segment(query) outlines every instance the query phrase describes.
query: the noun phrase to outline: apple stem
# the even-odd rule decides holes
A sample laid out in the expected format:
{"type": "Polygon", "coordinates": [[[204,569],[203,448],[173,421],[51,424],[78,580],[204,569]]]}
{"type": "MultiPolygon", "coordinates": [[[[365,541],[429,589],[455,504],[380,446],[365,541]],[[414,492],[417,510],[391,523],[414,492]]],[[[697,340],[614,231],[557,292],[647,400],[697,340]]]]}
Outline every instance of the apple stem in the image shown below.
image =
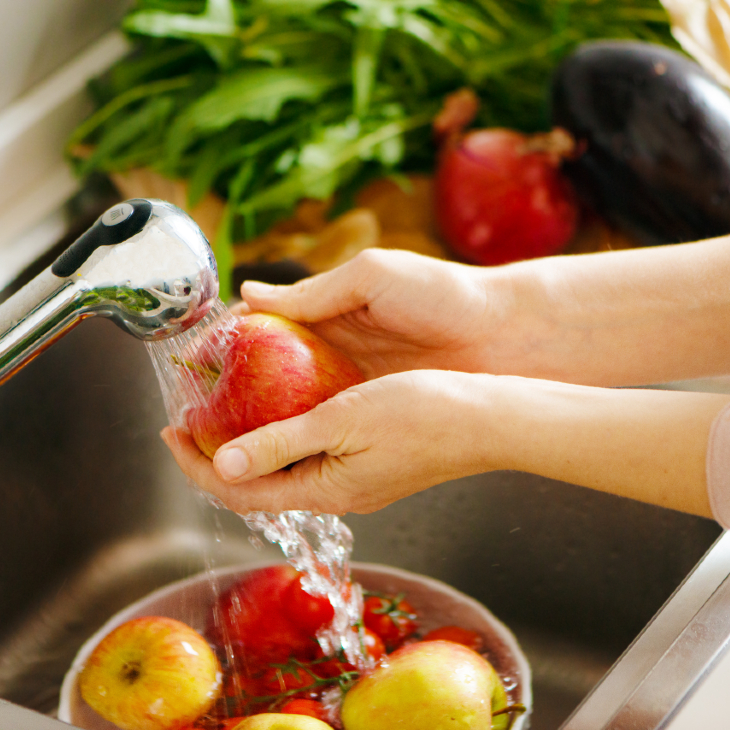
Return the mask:
{"type": "Polygon", "coordinates": [[[498,710],[492,711],[492,717],[503,714],[509,714],[510,716],[509,723],[506,730],[509,730],[512,726],[517,716],[525,712],[527,708],[523,703],[515,703],[514,704],[508,705],[498,710]]]}

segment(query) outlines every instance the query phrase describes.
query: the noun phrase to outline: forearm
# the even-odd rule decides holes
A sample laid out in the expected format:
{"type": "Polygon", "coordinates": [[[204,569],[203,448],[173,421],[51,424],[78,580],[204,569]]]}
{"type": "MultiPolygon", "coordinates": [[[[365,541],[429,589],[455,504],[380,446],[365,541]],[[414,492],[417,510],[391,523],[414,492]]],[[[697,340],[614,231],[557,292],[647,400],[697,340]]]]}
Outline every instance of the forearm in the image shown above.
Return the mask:
{"type": "Polygon", "coordinates": [[[500,467],[528,472],[682,511],[709,517],[711,512],[707,494],[705,467],[708,438],[713,421],[730,397],[724,395],[654,390],[604,389],[501,376],[495,380],[493,395],[495,412],[489,420],[493,429],[486,459],[497,457],[500,467]]]}
{"type": "Polygon", "coordinates": [[[724,238],[696,243],[589,255],[556,257],[485,270],[482,274],[488,312],[494,312],[484,359],[486,371],[593,385],[640,385],[724,374],[730,371],[730,238],[724,238]]]}

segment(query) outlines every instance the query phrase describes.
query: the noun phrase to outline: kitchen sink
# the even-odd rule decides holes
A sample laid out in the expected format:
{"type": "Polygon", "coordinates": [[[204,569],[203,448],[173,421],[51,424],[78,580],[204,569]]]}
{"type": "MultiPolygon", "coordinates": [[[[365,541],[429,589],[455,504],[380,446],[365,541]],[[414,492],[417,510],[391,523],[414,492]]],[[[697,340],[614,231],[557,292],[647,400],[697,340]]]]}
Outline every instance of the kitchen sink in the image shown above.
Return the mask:
{"type": "MultiPolygon", "coordinates": [[[[0,698],[46,715],[55,713],[61,680],[81,644],[113,613],[161,585],[198,572],[212,564],[220,567],[279,555],[273,547],[255,548],[240,517],[211,507],[184,478],[157,435],[166,422],[164,405],[145,346],[103,319],[84,322],[0,387],[0,698]]],[[[533,730],[553,730],[560,727],[664,604],[718,537],[721,529],[711,521],[586,490],[579,487],[517,472],[498,472],[457,480],[422,492],[371,515],[349,515],[344,519],[355,535],[354,559],[400,567],[438,578],[480,600],[513,630],[532,664],[534,693],[533,730]]]]}

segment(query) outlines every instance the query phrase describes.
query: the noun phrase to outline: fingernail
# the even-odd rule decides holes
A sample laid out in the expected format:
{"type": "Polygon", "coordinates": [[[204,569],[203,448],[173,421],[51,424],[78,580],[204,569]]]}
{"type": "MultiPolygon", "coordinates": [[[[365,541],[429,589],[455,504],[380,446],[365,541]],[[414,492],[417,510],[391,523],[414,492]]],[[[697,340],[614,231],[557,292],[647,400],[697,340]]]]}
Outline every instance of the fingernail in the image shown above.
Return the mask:
{"type": "Polygon", "coordinates": [[[167,427],[160,432],[160,436],[164,443],[169,446],[171,442],[172,438],[171,436],[170,429],[167,427]]]}
{"type": "Polygon", "coordinates": [[[249,295],[256,297],[271,295],[275,291],[276,287],[267,283],[251,280],[253,281],[247,281],[243,283],[241,288],[242,296],[249,295]]]}
{"type": "Polygon", "coordinates": [[[214,463],[216,470],[224,481],[234,481],[245,475],[248,470],[250,464],[249,459],[246,453],[240,449],[234,448],[230,448],[221,451],[215,456],[214,463]]]}

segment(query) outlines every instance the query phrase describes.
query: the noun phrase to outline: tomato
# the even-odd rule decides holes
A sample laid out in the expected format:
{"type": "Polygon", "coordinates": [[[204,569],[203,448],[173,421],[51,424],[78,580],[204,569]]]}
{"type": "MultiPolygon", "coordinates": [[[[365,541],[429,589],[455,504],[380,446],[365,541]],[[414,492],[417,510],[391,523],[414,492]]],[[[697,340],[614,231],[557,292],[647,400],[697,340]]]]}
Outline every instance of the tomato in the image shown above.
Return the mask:
{"type": "Polygon", "coordinates": [[[366,627],[364,630],[364,634],[363,641],[366,652],[376,663],[386,654],[386,650],[383,640],[374,632],[366,627]]]}
{"type": "Polygon", "coordinates": [[[328,598],[323,596],[313,596],[303,589],[301,583],[301,575],[289,584],[284,596],[284,604],[286,612],[294,623],[304,631],[313,636],[324,626],[334,618],[334,610],[328,598]]]}
{"type": "Polygon", "coordinates": [[[313,717],[327,723],[326,713],[322,704],[316,700],[306,699],[293,699],[284,704],[279,711],[281,714],[298,714],[313,717]]]}
{"type": "Polygon", "coordinates": [[[405,639],[414,634],[418,627],[417,616],[413,607],[400,595],[394,597],[377,595],[370,595],[365,598],[363,618],[365,626],[377,635],[383,642],[387,651],[392,651],[402,644],[405,639]]]}
{"type": "Polygon", "coordinates": [[[483,646],[483,639],[481,635],[474,631],[451,625],[435,629],[429,632],[423,637],[422,641],[444,640],[449,641],[467,646],[475,651],[479,651],[483,646]]]}
{"type": "Polygon", "coordinates": [[[220,722],[215,730],[232,730],[240,723],[244,721],[246,717],[241,716],[227,719],[220,722]]]}
{"type": "Polygon", "coordinates": [[[275,667],[271,666],[265,671],[261,681],[262,690],[264,695],[274,695],[293,690],[306,689],[312,686],[315,681],[311,674],[301,667],[294,666],[286,667],[275,667]]]}

